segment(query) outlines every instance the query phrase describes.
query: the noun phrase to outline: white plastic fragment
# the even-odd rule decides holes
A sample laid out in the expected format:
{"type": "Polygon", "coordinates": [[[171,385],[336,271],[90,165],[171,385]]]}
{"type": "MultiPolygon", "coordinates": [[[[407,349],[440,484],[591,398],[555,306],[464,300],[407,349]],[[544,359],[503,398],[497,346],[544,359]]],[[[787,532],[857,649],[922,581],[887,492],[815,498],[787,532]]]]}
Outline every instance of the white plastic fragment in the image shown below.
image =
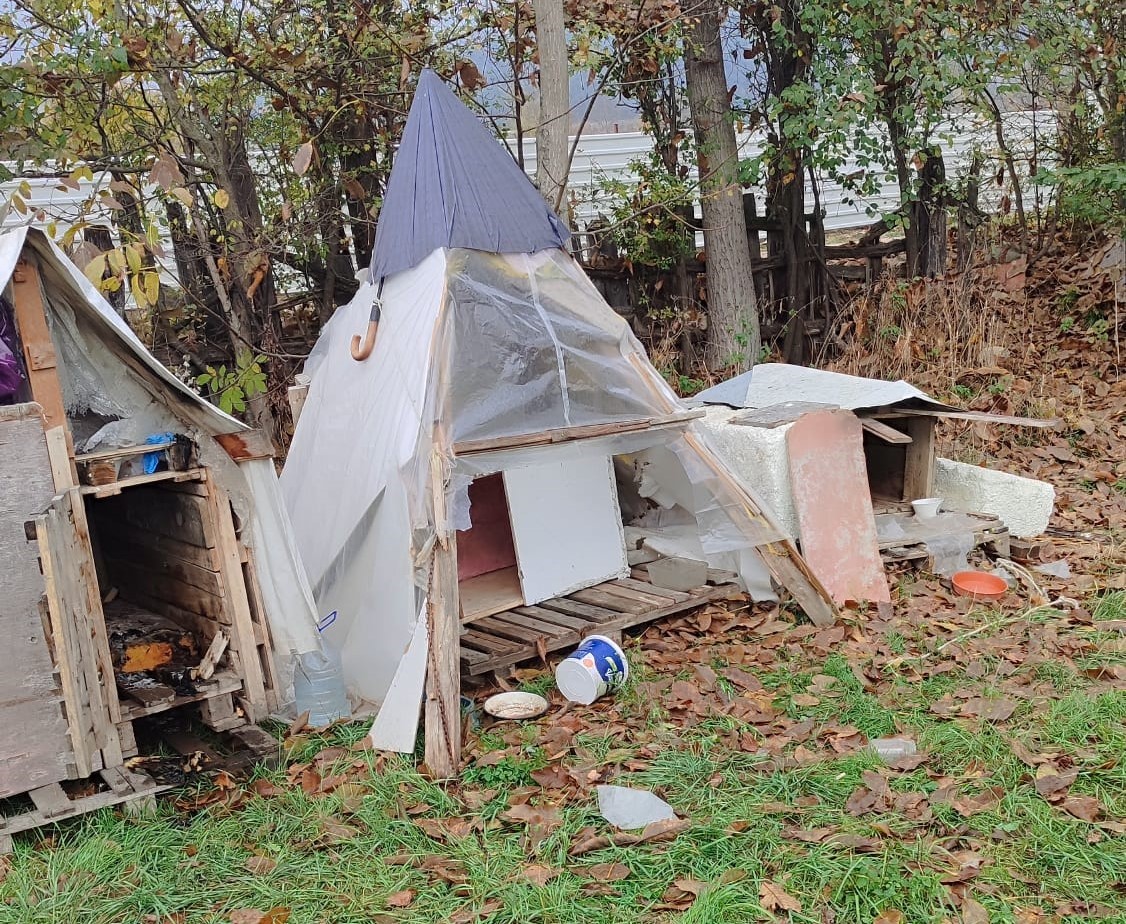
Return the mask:
{"type": "Polygon", "coordinates": [[[873,751],[885,762],[891,762],[917,753],[917,745],[913,740],[904,738],[882,738],[869,741],[869,749],[873,751]]]}
{"type": "Polygon", "coordinates": [[[612,785],[599,785],[597,789],[599,811],[603,818],[612,825],[622,830],[634,830],[643,828],[655,822],[676,819],[676,813],[670,805],[650,791],[612,785]]]}
{"type": "Polygon", "coordinates": [[[1068,579],[1071,575],[1069,564],[1065,558],[1054,562],[1044,563],[1035,567],[1038,572],[1060,579],[1068,579]]]}

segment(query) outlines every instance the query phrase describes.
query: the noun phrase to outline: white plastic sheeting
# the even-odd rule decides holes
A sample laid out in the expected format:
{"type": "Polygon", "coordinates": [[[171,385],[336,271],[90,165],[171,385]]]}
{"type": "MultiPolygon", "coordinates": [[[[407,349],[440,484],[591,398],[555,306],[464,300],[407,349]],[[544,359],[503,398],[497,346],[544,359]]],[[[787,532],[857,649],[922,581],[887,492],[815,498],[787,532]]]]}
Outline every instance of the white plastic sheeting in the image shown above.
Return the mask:
{"type": "MultiPolygon", "coordinates": [[[[258,460],[237,464],[212,440],[214,435],[249,429],[190,390],[154,357],[84,275],[47,236],[38,231],[19,228],[0,233],[0,289],[6,287],[25,247],[37,260],[52,337],[60,354],[60,379],[68,412],[75,414],[93,413],[113,419],[118,435],[137,443],[153,432],[172,431],[186,434],[198,442],[201,459],[228,493],[245,526],[241,537],[254,551],[255,563],[282,684],[290,683],[292,655],[319,648],[312,597],[296,548],[288,514],[280,496],[272,460],[258,460]],[[126,358],[138,361],[147,374],[138,371],[126,358]]],[[[284,700],[287,690],[283,688],[278,695],[284,700]]]]}
{"type": "Polygon", "coordinates": [[[523,256],[456,250],[437,250],[419,265],[386,279],[382,294],[382,315],[374,350],[363,363],[350,358],[350,338],[365,330],[377,289],[368,284],[328,322],[305,368],[312,382],[281,480],[321,616],[338,613],[324,637],[341,652],[348,687],[368,701],[382,702],[411,641],[428,584],[430,553],[438,530],[465,526],[468,481],[482,474],[583,458],[618,456],[667,445],[685,488],[678,496],[708,555],[732,568],[744,562],[750,583],[762,586],[751,548],[779,537],[776,528],[748,511],[706,459],[698,433],[689,442],[678,429],[645,429],[593,439],[453,456],[455,441],[495,439],[569,427],[658,419],[681,410],[680,402],[649,362],[625,321],[608,306],[571,258],[558,249],[523,256]]]}

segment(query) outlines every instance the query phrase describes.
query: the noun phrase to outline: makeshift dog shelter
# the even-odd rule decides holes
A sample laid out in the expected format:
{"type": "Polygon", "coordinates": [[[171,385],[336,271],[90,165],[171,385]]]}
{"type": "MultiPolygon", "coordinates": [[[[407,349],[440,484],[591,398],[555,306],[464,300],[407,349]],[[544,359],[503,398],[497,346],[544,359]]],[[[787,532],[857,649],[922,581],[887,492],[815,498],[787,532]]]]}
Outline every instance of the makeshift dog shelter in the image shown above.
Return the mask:
{"type": "Polygon", "coordinates": [[[460,753],[459,672],[477,673],[573,644],[586,633],[618,629],[698,604],[746,584],[762,587],[770,574],[820,623],[834,618],[823,591],[754,497],[710,453],[692,423],[699,413],[685,410],[647,359],[642,346],[565,251],[567,232],[502,147],[433,73],[422,74],[382,206],[369,281],[327,324],[304,370],[312,378],[281,481],[320,611],[327,641],[340,649],[348,686],[368,700],[382,704],[372,732],[376,745],[411,750],[426,677],[426,758],[443,775],[455,772],[460,753]],[[642,561],[657,554],[626,543],[625,533],[644,528],[712,567],[705,582],[687,592],[648,583],[642,561]],[[625,509],[646,521],[642,527],[625,526],[625,509]]]}
{"type": "Polygon", "coordinates": [[[312,601],[294,545],[269,449],[246,427],[199,397],[164,368],[56,245],[39,231],[22,228],[0,234],[0,552],[4,643],[0,651],[0,797],[30,792],[35,810],[0,818],[0,838],[22,828],[137,795],[134,778],[121,772],[123,759],[135,752],[133,722],[181,706],[197,709],[210,727],[225,731],[260,720],[285,700],[292,655],[319,647],[312,601]],[[108,789],[82,802],[67,800],[58,783],[100,773],[108,789]]]}
{"type": "MultiPolygon", "coordinates": [[[[1003,555],[1008,554],[1010,532],[1017,536],[1036,535],[1047,526],[1055,493],[1050,484],[936,457],[935,428],[940,418],[963,419],[981,423],[1039,427],[1056,427],[1056,421],[966,411],[936,400],[905,381],[893,382],[783,364],[764,364],[698,394],[692,402],[708,409],[701,425],[726,463],[743,478],[753,478],[788,536],[805,543],[795,500],[808,488],[792,477],[792,429],[807,416],[839,408],[859,418],[862,488],[869,496],[878,549],[886,561],[934,562],[936,555],[954,561],[976,546],[985,545],[1003,555]],[[926,520],[911,516],[911,501],[938,495],[944,501],[942,514],[926,520]]],[[[838,468],[850,447],[826,443],[820,449],[822,456],[838,453],[838,468]]],[[[840,530],[825,510],[827,529],[840,530]]]]}

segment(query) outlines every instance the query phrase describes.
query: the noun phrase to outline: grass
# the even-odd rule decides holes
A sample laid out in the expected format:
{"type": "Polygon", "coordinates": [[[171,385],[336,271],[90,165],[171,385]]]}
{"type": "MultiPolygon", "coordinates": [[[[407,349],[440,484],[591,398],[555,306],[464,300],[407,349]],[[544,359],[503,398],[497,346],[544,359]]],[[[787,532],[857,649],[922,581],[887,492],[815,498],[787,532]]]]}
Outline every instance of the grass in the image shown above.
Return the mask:
{"type": "MultiPolygon", "coordinates": [[[[470,764],[457,785],[439,785],[418,774],[413,760],[349,749],[336,769],[353,781],[344,792],[310,797],[294,786],[275,797],[251,797],[237,808],[179,812],[166,799],[156,814],[130,819],[110,810],[20,838],[0,886],[0,921],[9,924],[74,921],[84,924],[219,924],[241,909],[287,909],[292,922],[487,922],[530,924],[675,921],[691,924],[774,920],[762,901],[763,882],[775,883],[800,902],[791,922],[870,924],[884,911],[899,910],[910,924],[942,924],[962,919],[961,898],[949,881],[965,855],[980,857],[980,871],[963,885],[996,924],[1029,924],[1034,910],[1065,924],[1088,920],[1126,921],[1126,836],[1070,816],[1036,792],[1034,771],[1013,752],[1014,739],[1029,753],[1054,756],[1079,770],[1071,793],[1097,797],[1110,821],[1126,814],[1126,692],[1090,678],[1083,665],[1044,659],[1019,669],[1044,697],[1003,724],[937,716],[928,707],[936,700],[972,688],[975,695],[1001,695],[1001,659],[985,657],[974,678],[959,667],[923,676],[893,672],[875,687],[862,683],[843,652],[811,659],[792,645],[755,670],[787,727],[802,726],[811,748],[824,731],[850,725],[865,736],[910,735],[927,756],[920,768],[887,776],[893,795],[929,795],[951,784],[967,795],[1002,786],[1001,800],[966,818],[950,805],[937,802],[921,813],[888,806],[855,815],[850,802],[882,766],[866,749],[835,756],[824,750],[796,759],[800,751],[721,710],[702,717],[680,718],[647,695],[641,683],[692,673],[654,668],[634,648],[635,682],[616,700],[611,718],[591,710],[574,740],[569,765],[618,783],[651,789],[669,801],[692,825],[673,840],[600,849],[576,858],[568,853],[584,828],[606,831],[589,788],[572,792],[559,805],[559,824],[534,848],[526,827],[503,819],[513,792],[534,806],[557,798],[538,789],[532,774],[548,765],[538,726],[495,726],[480,735],[475,752],[491,759],[470,764]],[[607,884],[591,880],[592,866],[624,863],[629,876],[607,884]],[[671,902],[675,882],[703,883],[695,902],[671,902]],[[559,874],[539,886],[523,875],[529,863],[552,868],[559,874]],[[406,889],[413,894],[408,908],[388,900],[406,889]],[[444,877],[422,866],[427,858],[446,872],[444,877]],[[447,823],[447,837],[427,824],[447,823]],[[449,819],[474,822],[458,830],[449,819]]],[[[289,742],[293,761],[308,761],[325,748],[361,741],[366,728],[356,724],[289,742]]],[[[1099,624],[1126,616],[1126,594],[1117,591],[1093,601],[1085,639],[1101,639],[1099,624]]],[[[887,651],[919,653],[912,628],[903,624],[883,640],[887,651]]],[[[531,678],[523,688],[549,691],[543,678],[531,678]]],[[[729,699],[738,692],[725,680],[717,685],[729,699]]],[[[284,771],[262,774],[284,787],[284,771]]],[[[1050,617],[1028,631],[1050,630],[1050,617]]]]}

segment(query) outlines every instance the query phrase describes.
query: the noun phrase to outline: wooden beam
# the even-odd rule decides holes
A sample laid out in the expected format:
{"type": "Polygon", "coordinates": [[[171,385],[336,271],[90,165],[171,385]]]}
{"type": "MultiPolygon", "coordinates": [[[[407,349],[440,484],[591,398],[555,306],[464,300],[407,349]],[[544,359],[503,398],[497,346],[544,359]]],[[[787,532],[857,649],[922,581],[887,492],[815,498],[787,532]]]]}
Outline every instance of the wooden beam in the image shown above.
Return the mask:
{"type": "Polygon", "coordinates": [[[272,458],[275,454],[275,449],[271,441],[265,432],[259,429],[248,430],[216,435],[214,438],[234,461],[239,462],[267,458],[272,458]]]}
{"type": "MultiPolygon", "coordinates": [[[[42,406],[46,429],[67,426],[63,396],[57,370],[57,356],[48,324],[39,271],[34,263],[21,258],[12,277],[13,306],[15,319],[23,349],[25,364],[34,401],[42,406]]],[[[67,430],[68,449],[72,455],[73,450],[67,430]]]]}
{"type": "Polygon", "coordinates": [[[437,779],[455,778],[460,767],[461,749],[460,676],[459,652],[461,628],[459,615],[456,534],[446,519],[446,480],[440,455],[436,452],[430,461],[436,538],[431,557],[431,570],[426,614],[429,640],[427,660],[425,715],[425,762],[437,779]]]}
{"type": "Polygon", "coordinates": [[[641,418],[613,423],[555,429],[529,434],[491,439],[464,441],[454,445],[455,456],[502,450],[527,446],[545,445],[582,439],[588,439],[617,434],[680,425],[705,416],[706,410],[702,409],[686,410],[663,417],[653,418],[641,418]]]}
{"type": "Polygon", "coordinates": [[[906,417],[911,444],[907,447],[904,474],[904,500],[908,501],[931,497],[933,492],[935,465],[935,437],[936,419],[930,416],[906,417]]]}
{"type": "Polygon", "coordinates": [[[237,661],[243,681],[246,700],[250,707],[247,719],[253,723],[261,722],[268,713],[269,706],[266,694],[264,677],[256,646],[256,640],[247,589],[244,577],[239,541],[235,532],[233,517],[227,492],[212,480],[207,501],[211,530],[220,559],[220,585],[223,590],[223,607],[230,619],[230,649],[238,656],[237,661]]]}
{"type": "Polygon", "coordinates": [[[296,428],[308,396],[310,384],[296,384],[289,387],[287,391],[287,397],[291,412],[293,425],[296,428]]]}
{"type": "Polygon", "coordinates": [[[1061,429],[1062,421],[1057,418],[1045,419],[1006,415],[993,414],[985,412],[911,408],[898,410],[884,409],[874,412],[873,416],[884,418],[906,418],[917,416],[957,419],[988,423],[1049,429],[1061,429]]]}
{"type": "Polygon", "coordinates": [[[873,418],[861,418],[862,429],[889,444],[909,444],[913,441],[910,435],[873,418]]]}

